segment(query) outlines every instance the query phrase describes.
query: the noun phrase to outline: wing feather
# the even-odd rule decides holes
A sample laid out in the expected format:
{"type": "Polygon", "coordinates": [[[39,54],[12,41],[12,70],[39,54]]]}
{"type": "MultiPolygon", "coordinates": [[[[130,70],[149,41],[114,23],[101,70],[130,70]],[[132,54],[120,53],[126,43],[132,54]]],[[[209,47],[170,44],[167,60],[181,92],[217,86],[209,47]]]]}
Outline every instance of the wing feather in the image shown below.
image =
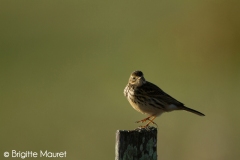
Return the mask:
{"type": "Polygon", "coordinates": [[[157,86],[152,83],[147,81],[144,85],[143,85],[138,89],[141,89],[142,94],[144,94],[146,96],[155,98],[161,100],[159,101],[164,101],[166,103],[170,105],[173,104],[177,106],[184,106],[184,104],[175,99],[166,93],[161,89],[157,86]]]}

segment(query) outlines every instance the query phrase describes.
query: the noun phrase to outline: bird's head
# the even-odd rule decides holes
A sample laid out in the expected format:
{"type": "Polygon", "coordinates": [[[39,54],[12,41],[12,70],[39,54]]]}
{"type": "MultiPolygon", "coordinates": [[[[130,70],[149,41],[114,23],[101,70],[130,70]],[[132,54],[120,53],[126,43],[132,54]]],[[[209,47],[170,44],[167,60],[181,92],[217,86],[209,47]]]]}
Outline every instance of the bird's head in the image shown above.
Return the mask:
{"type": "Polygon", "coordinates": [[[129,84],[133,85],[134,86],[139,87],[143,85],[145,82],[146,84],[146,81],[142,72],[140,71],[134,71],[130,76],[129,80],[129,84]]]}

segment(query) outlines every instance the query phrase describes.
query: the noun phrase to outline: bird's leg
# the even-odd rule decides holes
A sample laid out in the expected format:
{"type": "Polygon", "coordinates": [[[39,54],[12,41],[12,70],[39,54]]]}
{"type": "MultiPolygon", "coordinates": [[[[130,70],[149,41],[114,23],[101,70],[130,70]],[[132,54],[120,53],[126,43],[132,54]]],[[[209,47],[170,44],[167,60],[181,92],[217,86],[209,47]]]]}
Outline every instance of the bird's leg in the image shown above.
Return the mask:
{"type": "Polygon", "coordinates": [[[150,116],[153,117],[151,120],[149,116],[149,120],[148,118],[149,122],[143,127],[145,128],[149,126],[150,123],[151,125],[151,123],[156,125],[158,128],[158,125],[154,122],[152,121],[157,117],[155,116],[150,116]]]}
{"type": "Polygon", "coordinates": [[[141,122],[142,123],[148,121],[150,121],[144,126],[140,126],[137,128],[147,128],[151,123],[157,126],[158,128],[158,126],[153,120],[157,117],[155,116],[150,116],[142,120],[138,121],[135,122],[137,123],[141,122]],[[151,117],[152,119],[150,119],[151,117]],[[153,117],[154,118],[152,118],[152,117],[153,117]]]}
{"type": "Polygon", "coordinates": [[[142,123],[146,122],[147,120],[151,122],[150,118],[153,116],[150,116],[146,118],[135,122],[137,123],[141,122],[142,123]]]}

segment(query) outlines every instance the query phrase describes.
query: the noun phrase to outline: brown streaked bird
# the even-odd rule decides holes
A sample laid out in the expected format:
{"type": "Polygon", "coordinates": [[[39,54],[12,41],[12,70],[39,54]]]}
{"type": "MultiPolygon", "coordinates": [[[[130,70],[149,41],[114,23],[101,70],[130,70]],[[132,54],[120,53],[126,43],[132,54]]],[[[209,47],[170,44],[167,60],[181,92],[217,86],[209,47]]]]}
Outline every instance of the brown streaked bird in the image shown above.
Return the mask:
{"type": "Polygon", "coordinates": [[[124,90],[124,94],[127,98],[132,107],[136,110],[144,114],[148,114],[148,117],[142,120],[138,121],[136,123],[150,121],[144,126],[142,127],[146,128],[150,123],[156,124],[157,123],[153,122],[156,117],[161,115],[162,113],[177,110],[183,110],[188,111],[200,116],[205,116],[203,113],[187,107],[182,103],[170,96],[157,86],[150,82],[146,81],[142,72],[140,71],[134,71],[130,76],[128,83],[124,90]]]}

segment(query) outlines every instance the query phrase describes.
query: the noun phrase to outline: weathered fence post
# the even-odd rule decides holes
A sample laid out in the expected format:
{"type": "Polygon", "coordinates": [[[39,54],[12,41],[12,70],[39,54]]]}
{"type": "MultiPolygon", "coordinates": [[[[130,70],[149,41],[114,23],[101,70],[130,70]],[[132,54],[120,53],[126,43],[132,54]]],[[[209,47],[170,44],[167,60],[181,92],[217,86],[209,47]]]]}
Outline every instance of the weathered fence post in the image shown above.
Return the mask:
{"type": "Polygon", "coordinates": [[[116,135],[115,157],[115,160],[157,160],[157,129],[154,127],[150,127],[146,129],[142,128],[142,129],[131,130],[117,130],[116,135]]]}

